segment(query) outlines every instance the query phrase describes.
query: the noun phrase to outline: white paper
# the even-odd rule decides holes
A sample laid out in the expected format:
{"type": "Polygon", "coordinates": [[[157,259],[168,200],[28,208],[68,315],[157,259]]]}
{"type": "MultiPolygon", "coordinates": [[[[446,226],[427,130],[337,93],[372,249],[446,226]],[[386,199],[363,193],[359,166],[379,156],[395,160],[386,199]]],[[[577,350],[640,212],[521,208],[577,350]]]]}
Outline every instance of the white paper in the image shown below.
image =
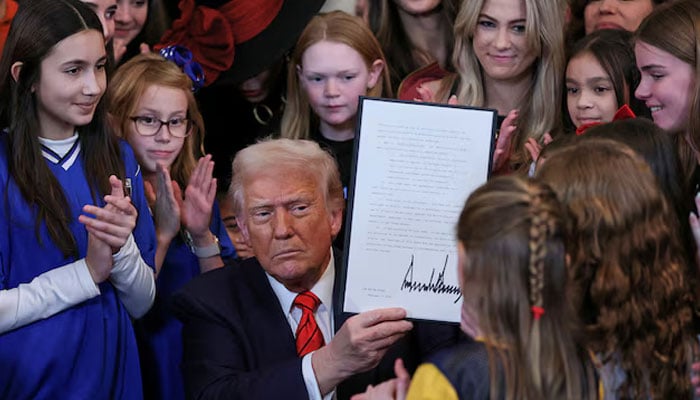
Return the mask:
{"type": "Polygon", "coordinates": [[[490,164],[494,111],[363,98],[360,118],[359,147],[351,214],[350,241],[346,243],[347,261],[344,312],[357,312],[386,307],[404,307],[410,318],[459,322],[461,299],[457,275],[457,260],[455,228],[461,210],[469,194],[487,180],[490,164]]]}

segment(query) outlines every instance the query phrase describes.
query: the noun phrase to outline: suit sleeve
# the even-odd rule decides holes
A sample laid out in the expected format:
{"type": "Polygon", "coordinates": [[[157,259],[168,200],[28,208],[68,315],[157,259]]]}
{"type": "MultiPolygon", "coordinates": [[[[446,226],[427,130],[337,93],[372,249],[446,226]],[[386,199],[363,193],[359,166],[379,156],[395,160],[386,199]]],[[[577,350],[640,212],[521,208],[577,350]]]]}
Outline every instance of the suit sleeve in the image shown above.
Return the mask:
{"type": "Polygon", "coordinates": [[[266,350],[252,348],[245,336],[245,331],[241,325],[230,318],[224,318],[219,311],[220,307],[213,307],[201,301],[187,292],[178,292],[173,299],[174,314],[183,322],[183,359],[182,370],[188,398],[199,399],[302,399],[308,398],[302,374],[301,358],[293,357],[272,362],[261,362],[255,355],[266,350]]]}

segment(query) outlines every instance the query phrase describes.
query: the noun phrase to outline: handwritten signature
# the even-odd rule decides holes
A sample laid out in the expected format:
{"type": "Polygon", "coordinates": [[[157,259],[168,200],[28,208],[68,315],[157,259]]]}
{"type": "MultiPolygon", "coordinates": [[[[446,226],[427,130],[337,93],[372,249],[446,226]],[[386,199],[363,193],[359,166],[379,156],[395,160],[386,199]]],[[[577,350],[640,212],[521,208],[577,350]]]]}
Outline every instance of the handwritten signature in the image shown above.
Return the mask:
{"type": "Polygon", "coordinates": [[[451,285],[447,285],[445,282],[445,274],[447,263],[448,265],[449,253],[445,258],[444,264],[441,271],[437,274],[437,278],[434,282],[436,271],[433,267],[428,283],[416,281],[413,280],[414,259],[414,255],[411,255],[411,260],[403,279],[400,290],[407,290],[411,292],[415,291],[420,292],[430,292],[438,294],[456,294],[457,298],[453,301],[456,303],[461,299],[461,291],[459,286],[451,285]]]}

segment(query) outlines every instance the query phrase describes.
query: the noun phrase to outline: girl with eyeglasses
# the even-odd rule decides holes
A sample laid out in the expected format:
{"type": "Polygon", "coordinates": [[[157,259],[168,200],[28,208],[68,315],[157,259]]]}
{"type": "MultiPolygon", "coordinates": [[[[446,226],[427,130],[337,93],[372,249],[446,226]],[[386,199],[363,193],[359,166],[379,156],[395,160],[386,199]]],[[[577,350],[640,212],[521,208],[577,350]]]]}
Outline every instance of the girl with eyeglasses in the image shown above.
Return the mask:
{"type": "Polygon", "coordinates": [[[157,247],[156,254],[156,276],[157,294],[154,306],[149,313],[136,324],[144,381],[144,389],[146,398],[185,399],[179,367],[182,358],[181,325],[168,310],[167,303],[171,294],[200,273],[223,266],[223,259],[234,258],[235,252],[222,222],[219,209],[215,202],[217,181],[212,177],[213,163],[209,155],[195,161],[195,154],[201,154],[203,123],[192,90],[193,82],[176,64],[157,54],[143,54],[135,57],[120,67],[111,82],[107,97],[111,121],[117,134],[127,140],[132,147],[143,172],[145,189],[156,228],[157,247]]]}

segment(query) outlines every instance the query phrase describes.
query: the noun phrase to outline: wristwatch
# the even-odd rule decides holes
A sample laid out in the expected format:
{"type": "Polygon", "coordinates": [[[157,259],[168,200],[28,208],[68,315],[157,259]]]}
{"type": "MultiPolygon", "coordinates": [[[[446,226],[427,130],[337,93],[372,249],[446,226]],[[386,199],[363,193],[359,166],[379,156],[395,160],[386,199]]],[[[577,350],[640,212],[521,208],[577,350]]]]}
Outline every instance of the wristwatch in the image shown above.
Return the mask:
{"type": "Polygon", "coordinates": [[[186,241],[192,252],[199,258],[206,258],[215,256],[221,254],[221,249],[219,240],[217,236],[213,234],[212,235],[214,242],[206,246],[200,247],[195,246],[192,237],[186,230],[186,241]]]}

